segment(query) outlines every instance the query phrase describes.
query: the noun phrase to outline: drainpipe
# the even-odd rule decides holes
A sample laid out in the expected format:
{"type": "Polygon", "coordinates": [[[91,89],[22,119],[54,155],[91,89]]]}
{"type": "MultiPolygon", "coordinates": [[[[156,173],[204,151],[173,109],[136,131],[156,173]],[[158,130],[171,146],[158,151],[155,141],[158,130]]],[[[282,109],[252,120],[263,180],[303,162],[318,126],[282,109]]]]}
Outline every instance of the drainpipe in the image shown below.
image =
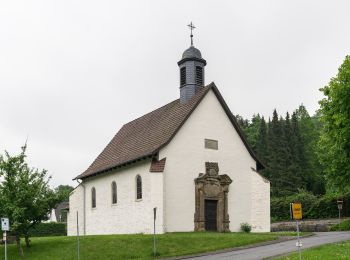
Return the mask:
{"type": "Polygon", "coordinates": [[[84,219],[83,231],[84,237],[86,234],[86,195],[85,186],[83,182],[84,181],[80,182],[79,182],[78,178],[77,181],[79,185],[81,184],[83,188],[83,221],[84,219]]]}

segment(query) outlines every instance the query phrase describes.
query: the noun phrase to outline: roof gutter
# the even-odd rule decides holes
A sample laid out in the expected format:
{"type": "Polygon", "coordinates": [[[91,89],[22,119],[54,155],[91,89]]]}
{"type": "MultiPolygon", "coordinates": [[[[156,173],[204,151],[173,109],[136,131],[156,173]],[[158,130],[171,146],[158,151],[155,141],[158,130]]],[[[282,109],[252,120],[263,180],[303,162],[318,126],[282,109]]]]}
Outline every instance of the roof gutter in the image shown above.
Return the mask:
{"type": "Polygon", "coordinates": [[[76,180],[81,179],[81,180],[98,175],[103,173],[108,172],[112,170],[126,166],[130,164],[136,163],[136,162],[150,158],[153,158],[157,153],[159,149],[157,149],[157,150],[147,155],[125,162],[121,164],[110,167],[103,170],[98,171],[94,173],[90,174],[86,176],[81,176],[84,174],[79,175],[72,180],[76,180]]]}

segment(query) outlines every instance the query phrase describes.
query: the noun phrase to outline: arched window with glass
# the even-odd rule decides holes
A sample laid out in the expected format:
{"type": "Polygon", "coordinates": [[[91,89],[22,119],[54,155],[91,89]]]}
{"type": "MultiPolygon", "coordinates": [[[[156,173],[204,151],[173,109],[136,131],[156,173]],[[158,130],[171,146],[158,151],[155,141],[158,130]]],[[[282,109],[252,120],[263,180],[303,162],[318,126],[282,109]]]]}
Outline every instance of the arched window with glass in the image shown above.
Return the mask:
{"type": "Polygon", "coordinates": [[[138,200],[142,199],[142,179],[140,175],[137,175],[136,180],[136,199],[138,200]]]}
{"type": "Polygon", "coordinates": [[[96,190],[94,186],[91,190],[91,202],[92,208],[96,208],[96,190]]]}
{"type": "Polygon", "coordinates": [[[113,181],[111,185],[112,202],[112,204],[116,204],[117,202],[117,185],[115,181],[113,181]]]}

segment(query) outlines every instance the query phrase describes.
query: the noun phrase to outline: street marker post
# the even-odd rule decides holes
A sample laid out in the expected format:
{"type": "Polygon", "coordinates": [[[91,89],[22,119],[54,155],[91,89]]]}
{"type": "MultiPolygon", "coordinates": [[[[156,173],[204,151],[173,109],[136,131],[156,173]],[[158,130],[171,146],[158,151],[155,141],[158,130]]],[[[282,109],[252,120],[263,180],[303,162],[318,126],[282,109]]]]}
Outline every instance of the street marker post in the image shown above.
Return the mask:
{"type": "Polygon", "coordinates": [[[156,215],[157,207],[155,207],[154,209],[153,207],[154,219],[154,230],[153,234],[154,232],[153,239],[153,253],[154,257],[155,257],[157,253],[156,252],[156,224],[155,226],[156,222],[156,215]]]}
{"type": "Polygon", "coordinates": [[[339,225],[341,221],[341,211],[343,208],[343,203],[344,203],[343,199],[339,199],[338,201],[337,199],[337,205],[339,213],[339,225]]]}
{"type": "Polygon", "coordinates": [[[298,247],[299,259],[300,260],[302,260],[301,251],[302,243],[300,240],[300,236],[299,231],[300,233],[299,226],[299,222],[302,218],[302,204],[299,202],[293,202],[295,203],[290,203],[290,208],[291,218],[294,220],[296,220],[297,232],[297,239],[296,246],[298,247]]]}
{"type": "Polygon", "coordinates": [[[5,245],[4,243],[5,249],[5,260],[7,260],[7,231],[11,230],[10,229],[10,227],[9,218],[1,218],[1,228],[3,232],[4,230],[3,238],[5,245]]]}

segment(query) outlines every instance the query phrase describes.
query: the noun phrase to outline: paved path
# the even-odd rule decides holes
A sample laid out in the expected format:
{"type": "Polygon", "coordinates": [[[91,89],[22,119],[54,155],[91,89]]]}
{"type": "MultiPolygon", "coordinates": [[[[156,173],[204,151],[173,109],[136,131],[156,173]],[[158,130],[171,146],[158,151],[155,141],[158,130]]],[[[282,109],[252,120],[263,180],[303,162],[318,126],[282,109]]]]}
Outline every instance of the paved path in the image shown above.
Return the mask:
{"type": "MultiPolygon", "coordinates": [[[[189,258],[186,259],[199,260],[228,260],[232,259],[247,260],[258,260],[279,255],[297,251],[296,240],[287,241],[274,244],[239,250],[212,255],[189,258]]],[[[325,244],[338,242],[346,240],[350,240],[350,232],[318,232],[313,236],[307,237],[301,239],[303,245],[302,249],[313,247],[325,244]]]]}

